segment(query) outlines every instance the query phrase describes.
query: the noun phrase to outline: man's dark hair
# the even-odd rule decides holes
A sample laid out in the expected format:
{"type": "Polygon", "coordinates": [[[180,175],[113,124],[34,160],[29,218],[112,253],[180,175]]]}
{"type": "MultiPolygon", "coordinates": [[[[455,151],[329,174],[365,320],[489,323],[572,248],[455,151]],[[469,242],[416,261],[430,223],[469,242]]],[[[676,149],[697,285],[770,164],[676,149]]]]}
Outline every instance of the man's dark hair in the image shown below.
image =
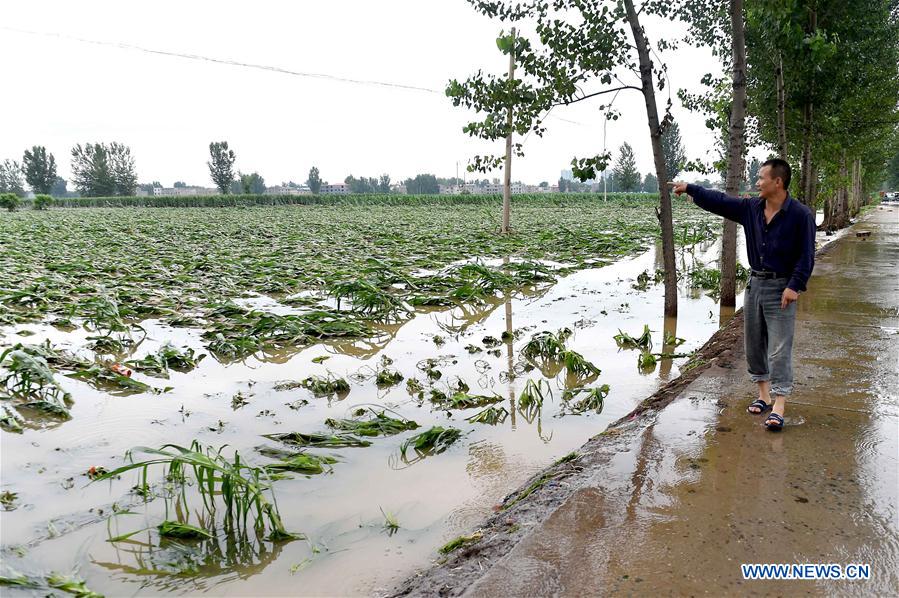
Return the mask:
{"type": "Polygon", "coordinates": [[[761,166],[771,166],[771,174],[772,178],[781,178],[783,182],[783,187],[786,191],[789,187],[791,179],[791,169],[789,163],[784,160],[777,158],[766,160],[761,166]]]}

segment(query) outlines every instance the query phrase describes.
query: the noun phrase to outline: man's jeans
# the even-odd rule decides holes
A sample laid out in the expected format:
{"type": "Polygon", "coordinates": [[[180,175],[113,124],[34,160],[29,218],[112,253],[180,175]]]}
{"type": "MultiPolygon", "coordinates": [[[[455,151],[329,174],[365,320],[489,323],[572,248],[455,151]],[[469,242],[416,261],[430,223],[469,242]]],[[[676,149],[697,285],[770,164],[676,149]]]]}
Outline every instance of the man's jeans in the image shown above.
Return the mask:
{"type": "Polygon", "coordinates": [[[797,302],[793,301],[788,307],[781,309],[782,294],[788,283],[788,278],[764,279],[752,276],[744,294],[744,337],[748,371],[753,382],[771,381],[771,395],[785,396],[791,393],[793,384],[792,363],[792,349],[797,302]]]}

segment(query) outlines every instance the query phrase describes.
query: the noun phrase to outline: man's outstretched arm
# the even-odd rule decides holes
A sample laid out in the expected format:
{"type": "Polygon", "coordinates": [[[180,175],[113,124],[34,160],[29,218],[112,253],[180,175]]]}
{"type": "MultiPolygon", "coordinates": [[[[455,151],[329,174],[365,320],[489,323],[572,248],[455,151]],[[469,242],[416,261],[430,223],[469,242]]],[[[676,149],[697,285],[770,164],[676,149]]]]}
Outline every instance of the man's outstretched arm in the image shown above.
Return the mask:
{"type": "Polygon", "coordinates": [[[669,183],[677,196],[686,193],[693,198],[695,204],[700,208],[743,225],[749,212],[749,202],[745,200],[728,196],[718,191],[706,189],[697,185],[675,182],[669,183]]]}

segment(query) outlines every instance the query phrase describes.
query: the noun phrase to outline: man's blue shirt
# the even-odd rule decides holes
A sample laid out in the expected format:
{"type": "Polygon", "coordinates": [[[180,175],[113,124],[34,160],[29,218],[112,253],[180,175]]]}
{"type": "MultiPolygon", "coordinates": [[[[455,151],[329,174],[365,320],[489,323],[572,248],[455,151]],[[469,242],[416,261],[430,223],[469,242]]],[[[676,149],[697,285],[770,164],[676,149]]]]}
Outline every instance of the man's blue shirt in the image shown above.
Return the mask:
{"type": "Polygon", "coordinates": [[[789,279],[788,288],[798,292],[804,291],[814,265],[816,223],[813,212],[807,207],[788,195],[781,208],[766,225],[765,218],[765,200],[759,197],[744,199],[730,197],[720,192],[689,184],[686,190],[697,206],[742,225],[745,233],[748,258],[752,269],[785,274],[789,279]]]}

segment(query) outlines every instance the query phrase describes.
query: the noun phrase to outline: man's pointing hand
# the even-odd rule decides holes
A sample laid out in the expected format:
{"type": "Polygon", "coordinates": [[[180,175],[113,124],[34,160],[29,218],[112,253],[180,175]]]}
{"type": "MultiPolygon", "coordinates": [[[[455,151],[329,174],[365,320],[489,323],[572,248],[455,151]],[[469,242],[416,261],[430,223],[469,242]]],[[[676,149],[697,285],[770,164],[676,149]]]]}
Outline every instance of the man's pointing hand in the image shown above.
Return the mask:
{"type": "Polygon", "coordinates": [[[668,184],[672,189],[672,190],[678,197],[687,191],[687,183],[681,182],[669,182],[668,184]]]}

